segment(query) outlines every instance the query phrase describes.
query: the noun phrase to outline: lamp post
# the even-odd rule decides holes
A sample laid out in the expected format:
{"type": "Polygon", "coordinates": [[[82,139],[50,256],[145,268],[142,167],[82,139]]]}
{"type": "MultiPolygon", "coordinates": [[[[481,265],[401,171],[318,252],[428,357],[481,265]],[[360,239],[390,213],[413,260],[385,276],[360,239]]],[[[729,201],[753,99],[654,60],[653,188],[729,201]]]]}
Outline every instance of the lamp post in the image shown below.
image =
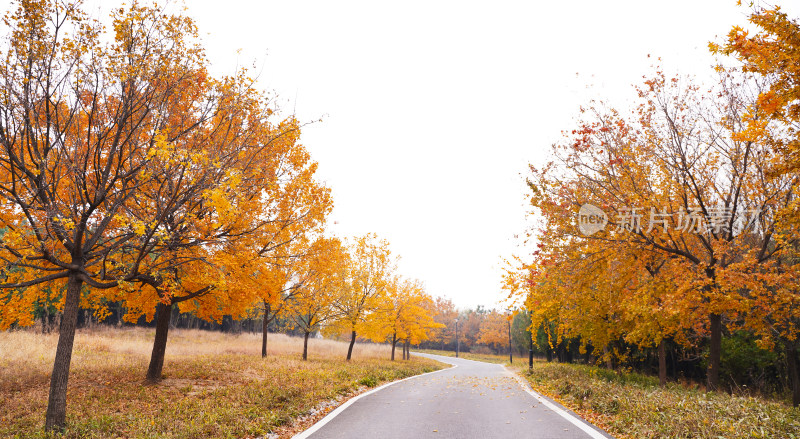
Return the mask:
{"type": "Polygon", "coordinates": [[[508,329],[508,339],[509,357],[509,361],[512,365],[513,363],[512,346],[511,325],[511,320],[513,317],[512,310],[508,309],[509,315],[508,319],[507,317],[508,329]]]}
{"type": "Polygon", "coordinates": [[[456,331],[456,337],[457,345],[456,356],[458,359],[459,355],[460,347],[459,330],[458,323],[459,323],[459,319],[457,318],[455,319],[456,331]]]}
{"type": "Polygon", "coordinates": [[[530,319],[529,348],[529,356],[528,363],[529,369],[532,369],[533,365],[533,338],[532,317],[531,312],[532,311],[528,310],[528,315],[530,319]]]}

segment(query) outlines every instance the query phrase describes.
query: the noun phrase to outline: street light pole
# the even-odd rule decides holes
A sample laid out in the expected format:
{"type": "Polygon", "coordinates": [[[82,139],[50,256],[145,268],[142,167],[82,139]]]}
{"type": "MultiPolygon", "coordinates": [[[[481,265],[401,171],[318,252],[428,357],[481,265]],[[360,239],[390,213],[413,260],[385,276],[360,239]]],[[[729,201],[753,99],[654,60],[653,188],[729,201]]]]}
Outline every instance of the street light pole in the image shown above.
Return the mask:
{"type": "Polygon", "coordinates": [[[511,310],[509,310],[510,315],[508,319],[507,318],[508,326],[508,337],[509,357],[509,361],[512,365],[513,363],[512,346],[511,325],[511,316],[513,316],[513,314],[511,314],[511,310]]]}
{"type": "Polygon", "coordinates": [[[459,328],[458,323],[459,323],[459,319],[457,318],[455,319],[456,329],[456,335],[457,345],[456,356],[458,359],[459,355],[460,347],[459,328]]]}
{"type": "Polygon", "coordinates": [[[533,365],[533,338],[532,317],[531,312],[529,309],[528,314],[530,320],[529,343],[529,357],[528,361],[529,369],[532,369],[533,365]]]}

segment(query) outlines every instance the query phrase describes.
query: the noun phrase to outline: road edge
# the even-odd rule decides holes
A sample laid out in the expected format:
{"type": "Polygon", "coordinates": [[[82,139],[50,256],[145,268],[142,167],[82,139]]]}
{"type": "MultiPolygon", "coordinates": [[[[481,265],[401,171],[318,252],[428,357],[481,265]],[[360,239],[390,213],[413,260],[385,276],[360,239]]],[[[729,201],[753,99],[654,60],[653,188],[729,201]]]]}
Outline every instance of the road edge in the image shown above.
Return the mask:
{"type": "Polygon", "coordinates": [[[333,419],[361,398],[377,392],[383,389],[405,381],[453,369],[459,366],[451,363],[444,363],[452,366],[434,371],[408,377],[387,383],[363,393],[352,397],[307,429],[291,437],[291,439],[306,439],[333,419]]]}
{"type": "Polygon", "coordinates": [[[528,381],[523,378],[517,373],[504,365],[502,365],[506,372],[511,375],[526,392],[536,399],[542,404],[586,433],[593,439],[615,439],[610,434],[589,423],[585,420],[576,414],[571,413],[565,408],[556,403],[552,402],[534,390],[528,381]]]}

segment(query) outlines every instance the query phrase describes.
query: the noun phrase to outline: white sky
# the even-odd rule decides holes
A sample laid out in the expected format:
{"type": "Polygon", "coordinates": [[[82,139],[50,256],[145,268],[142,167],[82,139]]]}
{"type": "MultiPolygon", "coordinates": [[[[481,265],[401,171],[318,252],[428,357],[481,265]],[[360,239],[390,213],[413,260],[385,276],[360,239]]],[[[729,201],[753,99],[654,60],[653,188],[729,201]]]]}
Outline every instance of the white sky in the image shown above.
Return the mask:
{"type": "MultiPolygon", "coordinates": [[[[333,230],[342,237],[374,232],[390,241],[393,251],[401,256],[400,273],[423,280],[430,294],[449,296],[459,307],[496,306],[501,294],[501,259],[519,251],[515,235],[525,232],[525,175],[528,163],[543,163],[548,146],[559,139],[560,130],[572,129],[579,107],[598,95],[621,105],[633,97],[631,85],[650,72],[655,57],[661,57],[667,70],[708,77],[713,60],[706,44],[725,35],[733,24],[744,24],[747,9],[737,7],[734,0],[512,2],[508,1],[297,1],[187,1],[188,14],[194,17],[205,39],[210,60],[220,73],[231,73],[237,65],[256,64],[261,70],[260,85],[278,92],[285,110],[295,110],[301,120],[325,119],[304,129],[303,141],[320,165],[320,178],[332,187],[335,203],[333,230]]],[[[783,6],[797,18],[797,7],[783,6]]]]}
{"type": "MultiPolygon", "coordinates": [[[[302,140],[320,164],[319,177],[332,188],[335,202],[332,230],[342,237],[374,232],[390,241],[393,251],[401,256],[401,274],[423,280],[432,295],[451,297],[458,307],[496,306],[501,297],[502,258],[524,251],[519,246],[526,227],[525,184],[528,163],[544,163],[549,145],[559,140],[561,130],[572,130],[579,106],[598,96],[622,107],[634,97],[631,86],[649,72],[656,56],[668,71],[710,77],[713,60],[707,49],[708,41],[719,41],[734,24],[745,25],[748,9],[736,6],[736,0],[609,1],[428,1],[185,0],[188,14],[196,19],[215,73],[233,73],[238,65],[256,65],[260,71],[260,86],[277,92],[285,112],[295,111],[301,121],[324,120],[304,128],[302,140]]],[[[800,17],[800,2],[776,0],[792,17],[800,17]]],[[[87,0],[87,10],[104,9],[122,3],[117,1],[87,0]]]]}

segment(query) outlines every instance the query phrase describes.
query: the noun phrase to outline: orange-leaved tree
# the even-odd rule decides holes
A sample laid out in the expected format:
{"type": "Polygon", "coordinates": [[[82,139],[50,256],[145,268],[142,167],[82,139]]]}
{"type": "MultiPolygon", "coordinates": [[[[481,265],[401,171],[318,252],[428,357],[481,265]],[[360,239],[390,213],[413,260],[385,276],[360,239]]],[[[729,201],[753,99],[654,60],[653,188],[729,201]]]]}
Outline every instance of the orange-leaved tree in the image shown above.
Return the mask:
{"type": "Polygon", "coordinates": [[[294,272],[292,279],[294,294],[286,300],[287,311],[299,329],[304,333],[304,339],[302,359],[307,361],[308,355],[308,338],[312,332],[320,330],[321,326],[334,319],[339,317],[339,311],[335,306],[346,286],[346,268],[349,256],[346,249],[337,238],[318,238],[312,245],[305,258],[297,263],[298,267],[294,272]]]}
{"type": "Polygon", "coordinates": [[[778,6],[755,6],[749,17],[749,21],[757,27],[757,32],[751,33],[739,26],[733,27],[724,44],[710,43],[711,52],[735,56],[742,62],[744,70],[761,75],[766,82],[766,87],[761,88],[757,98],[749,112],[745,114],[747,122],[755,130],[764,131],[766,138],[780,155],[775,163],[777,171],[797,173],[800,169],[800,65],[797,61],[800,56],[800,24],[797,19],[792,19],[778,6]],[[778,129],[768,129],[763,117],[779,124],[778,129]]]}
{"type": "Polygon", "coordinates": [[[423,342],[430,339],[435,331],[444,329],[444,325],[435,320],[439,312],[433,299],[425,290],[421,281],[413,281],[408,284],[409,294],[408,304],[399,325],[400,333],[404,342],[404,354],[403,359],[407,360],[410,359],[410,349],[411,345],[418,345],[423,342]]]}
{"type": "Polygon", "coordinates": [[[395,360],[396,345],[399,341],[404,341],[403,359],[407,359],[408,346],[412,343],[417,344],[429,338],[431,330],[443,326],[435,322],[433,318],[433,301],[425,292],[423,285],[419,280],[404,279],[396,275],[387,283],[385,292],[374,311],[368,315],[365,324],[365,335],[374,341],[381,342],[389,341],[391,345],[391,361],[395,360]]]}
{"type": "MultiPolygon", "coordinates": [[[[156,316],[156,331],[147,380],[160,381],[168,334],[170,315],[175,304],[184,312],[192,312],[201,319],[220,320],[224,315],[243,316],[255,300],[255,290],[249,281],[260,267],[254,265],[259,247],[253,240],[269,223],[269,204],[279,202],[271,189],[279,185],[285,164],[304,152],[297,144],[299,124],[293,117],[274,124],[271,119],[274,113],[268,98],[254,88],[252,79],[241,71],[237,76],[202,82],[208,87],[202,94],[205,111],[198,120],[195,109],[198,103],[179,105],[183,95],[170,105],[172,119],[192,125],[191,135],[178,137],[185,129],[178,123],[164,126],[159,135],[148,172],[150,181],[123,216],[140,231],[141,238],[133,240],[114,255],[118,265],[138,266],[139,275],[120,284],[117,297],[128,310],[127,319],[134,320],[144,314],[149,320],[156,316]],[[163,220],[158,223],[144,221],[152,211],[163,220]]],[[[135,15],[122,19],[118,28],[126,30],[119,39],[129,45],[143,37],[131,22],[140,14],[154,14],[158,11],[134,7],[135,15]]]]}
{"type": "Polygon", "coordinates": [[[444,349],[445,344],[449,343],[455,339],[455,321],[458,317],[458,313],[451,299],[443,297],[436,297],[431,304],[431,314],[439,327],[433,329],[430,334],[430,339],[435,342],[440,344],[441,349],[444,349]]]}
{"type": "Polygon", "coordinates": [[[728,280],[733,285],[747,285],[752,294],[747,295],[748,307],[757,311],[747,313],[747,327],[759,335],[764,346],[772,346],[776,341],[784,347],[792,390],[794,405],[800,405],[800,374],[797,355],[798,341],[797,293],[790,287],[796,274],[798,239],[800,235],[800,221],[798,216],[797,177],[800,172],[800,64],[796,61],[800,55],[800,21],[791,18],[777,6],[754,6],[748,20],[757,27],[754,34],[738,26],[733,27],[723,44],[710,43],[712,52],[734,56],[743,63],[743,69],[756,75],[764,82],[757,90],[758,95],[744,114],[745,122],[752,133],[758,134],[771,149],[771,173],[777,181],[788,179],[795,185],[786,205],[778,212],[780,226],[774,229],[776,257],[760,266],[752,266],[753,258],[759,259],[757,253],[749,254],[745,260],[735,266],[740,270],[727,273],[728,280]]]}
{"type": "MultiPolygon", "coordinates": [[[[645,285],[648,264],[653,268],[666,259],[671,260],[662,273],[686,299],[667,303],[674,307],[666,315],[681,313],[694,318],[705,314],[705,324],[691,327],[709,338],[708,389],[718,387],[723,327],[734,325],[746,309],[745,292],[722,283],[720,279],[748,254],[752,262],[766,268],[782,246],[774,237],[779,213],[791,199],[792,178],[769,178],[771,147],[744,119],[749,104],[755,99],[742,84],[753,79],[733,71],[724,71],[712,95],[679,78],[667,78],[659,72],[638,89],[641,104],[628,118],[597,103],[584,111],[586,120],[553,150],[556,160],[541,169],[533,169],[529,182],[532,205],[543,220],[538,235],[540,250],[528,289],[536,293],[543,285],[555,292],[546,302],[551,305],[548,320],[560,323],[562,330],[591,329],[594,343],[611,342],[630,332],[629,322],[620,321],[628,304],[616,294],[633,294],[645,285]],[[582,234],[575,223],[576,213],[587,202],[606,213],[609,226],[596,233],[582,234]],[[580,288],[570,291],[573,280],[581,278],[580,288]],[[575,300],[581,307],[570,306],[566,299],[575,300]]],[[[658,341],[656,337],[637,335],[636,341],[658,341]]],[[[651,329],[660,328],[667,318],[651,329]]]]}
{"type": "Polygon", "coordinates": [[[485,315],[480,325],[480,329],[477,341],[480,344],[484,344],[498,350],[502,349],[503,346],[508,345],[510,350],[510,320],[514,316],[509,314],[502,314],[494,309],[485,315]]]}
{"type": "Polygon", "coordinates": [[[340,315],[336,326],[342,330],[350,333],[350,341],[346,358],[350,361],[357,334],[369,315],[379,308],[394,271],[394,263],[387,241],[380,240],[374,233],[355,238],[349,247],[350,261],[347,273],[347,282],[340,296],[335,305],[340,315]]]}
{"type": "Polygon", "coordinates": [[[262,357],[267,355],[268,326],[282,311],[295,292],[290,281],[295,267],[305,267],[304,258],[315,257],[311,249],[315,241],[313,237],[323,231],[326,217],[334,205],[328,188],[313,179],[318,165],[312,161],[307,151],[299,143],[293,142],[275,172],[274,183],[265,189],[264,196],[267,201],[260,215],[261,226],[253,236],[253,245],[256,255],[252,263],[259,266],[251,279],[259,301],[257,305],[263,311],[262,330],[262,357]]]}
{"type": "MultiPolygon", "coordinates": [[[[2,326],[25,321],[26,310],[48,283],[52,289],[64,288],[62,321],[51,381],[45,429],[61,429],[65,424],[67,383],[80,297],[84,285],[91,286],[94,297],[122,293],[131,282],[140,282],[153,273],[154,248],[164,246],[170,216],[181,212],[176,200],[159,200],[167,204],[154,208],[152,194],[166,184],[164,166],[183,168],[204,167],[195,151],[171,149],[171,145],[193,143],[210,115],[208,103],[215,100],[215,92],[207,76],[202,50],[190,41],[196,33],[193,23],[184,17],[169,15],[157,9],[136,6],[114,10],[112,38],[105,38],[103,25],[83,14],[76,2],[40,1],[23,1],[3,19],[10,32],[0,68],[0,91],[3,103],[0,132],[0,228],[5,229],[0,254],[4,263],[2,288],[27,288],[0,308],[2,326]],[[130,255],[141,254],[138,264],[130,255]]],[[[179,259],[159,258],[159,272],[169,272],[185,262],[179,259]]],[[[92,301],[102,307],[103,300],[92,301]]]]}

